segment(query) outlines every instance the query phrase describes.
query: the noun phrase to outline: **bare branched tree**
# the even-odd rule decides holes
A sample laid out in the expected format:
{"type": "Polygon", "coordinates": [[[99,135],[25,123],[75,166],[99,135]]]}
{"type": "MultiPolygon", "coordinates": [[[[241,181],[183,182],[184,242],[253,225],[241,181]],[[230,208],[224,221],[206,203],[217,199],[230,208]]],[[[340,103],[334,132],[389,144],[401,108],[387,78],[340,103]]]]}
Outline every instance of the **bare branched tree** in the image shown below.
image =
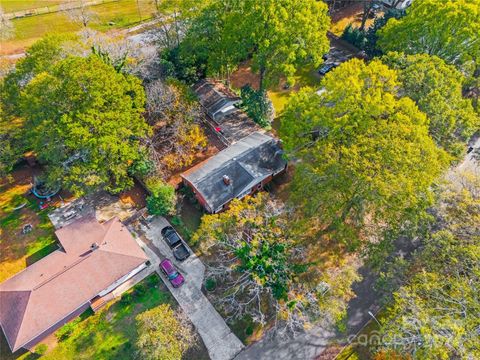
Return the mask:
{"type": "Polygon", "coordinates": [[[117,64],[124,61],[123,71],[137,76],[144,80],[148,80],[155,77],[156,67],[158,60],[158,56],[156,52],[146,51],[142,44],[132,41],[123,35],[115,36],[110,36],[85,27],[80,33],[80,40],[84,47],[85,57],[92,52],[90,51],[94,48],[103,53],[107,54],[112,64],[117,64]]]}
{"type": "Polygon", "coordinates": [[[161,80],[156,80],[146,85],[146,93],[147,97],[146,114],[147,120],[154,130],[153,136],[144,140],[152,159],[156,165],[158,173],[167,176],[173,170],[191,164],[195,153],[206,148],[207,143],[206,138],[199,124],[202,112],[197,102],[187,99],[186,89],[182,89],[180,85],[167,84],[161,80]]]}
{"type": "Polygon", "coordinates": [[[68,2],[61,5],[61,9],[67,16],[71,21],[84,27],[82,28],[87,28],[88,24],[89,24],[97,19],[97,16],[95,12],[91,10],[90,6],[88,5],[88,1],[84,0],[80,0],[80,2],[68,2]]]}
{"type": "Polygon", "coordinates": [[[258,194],[257,198],[247,198],[244,202],[235,200],[227,212],[205,220],[195,236],[199,240],[204,251],[215,255],[207,267],[207,276],[215,280],[218,285],[216,292],[221,294],[213,300],[226,316],[226,321],[232,321],[249,316],[254,322],[271,328],[269,333],[281,336],[294,336],[303,331],[306,326],[321,316],[320,303],[324,293],[317,285],[316,281],[298,281],[306,272],[308,266],[305,262],[306,249],[294,241],[291,231],[291,211],[282,203],[269,198],[266,194],[258,194]]]}

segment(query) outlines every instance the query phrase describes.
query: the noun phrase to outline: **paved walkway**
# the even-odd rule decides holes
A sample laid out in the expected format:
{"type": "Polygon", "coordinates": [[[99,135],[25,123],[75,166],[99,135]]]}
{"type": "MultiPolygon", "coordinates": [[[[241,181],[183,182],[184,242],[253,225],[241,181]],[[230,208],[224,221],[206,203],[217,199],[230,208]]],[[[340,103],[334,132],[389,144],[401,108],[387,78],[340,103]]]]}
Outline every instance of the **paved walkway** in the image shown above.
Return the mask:
{"type": "Polygon", "coordinates": [[[185,278],[185,284],[181,287],[177,289],[173,288],[170,283],[164,276],[158,268],[158,264],[161,260],[157,254],[149,247],[144,244],[142,247],[150,258],[152,263],[156,265],[157,271],[171,292],[194,325],[202,338],[212,360],[229,360],[233,358],[241,351],[244,346],[241,342],[231,331],[223,319],[204,295],[201,290],[204,278],[205,267],[198,257],[194,253],[186,260],[180,263],[175,260],[170,249],[161,236],[161,230],[166,226],[171,225],[162,217],[156,217],[146,226],[141,224],[141,229],[144,235],[158,250],[163,257],[167,257],[172,260],[185,278]]]}

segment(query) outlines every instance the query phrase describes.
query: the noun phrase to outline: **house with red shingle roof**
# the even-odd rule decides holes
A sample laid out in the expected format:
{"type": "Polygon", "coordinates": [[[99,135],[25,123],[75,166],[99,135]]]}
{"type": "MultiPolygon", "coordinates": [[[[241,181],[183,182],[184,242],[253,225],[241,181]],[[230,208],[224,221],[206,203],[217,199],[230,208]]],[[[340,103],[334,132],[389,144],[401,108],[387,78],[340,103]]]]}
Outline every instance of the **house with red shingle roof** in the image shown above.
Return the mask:
{"type": "Polygon", "coordinates": [[[30,349],[47,336],[88,309],[94,301],[109,294],[116,288],[146,267],[148,258],[127,229],[118,218],[113,218],[104,223],[99,223],[92,215],[78,220],[54,232],[62,247],[0,284],[0,324],[12,352],[22,348],[30,349]]]}

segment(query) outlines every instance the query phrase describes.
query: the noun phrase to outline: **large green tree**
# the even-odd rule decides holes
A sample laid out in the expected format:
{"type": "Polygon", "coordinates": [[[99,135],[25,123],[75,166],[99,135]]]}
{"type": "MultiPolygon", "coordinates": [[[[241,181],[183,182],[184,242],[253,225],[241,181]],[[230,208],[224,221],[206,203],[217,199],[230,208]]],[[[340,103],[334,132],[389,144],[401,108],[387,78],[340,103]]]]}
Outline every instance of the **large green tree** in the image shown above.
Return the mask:
{"type": "Polygon", "coordinates": [[[55,64],[52,68],[38,74],[28,83],[21,96],[21,116],[25,119],[26,137],[29,145],[35,152],[40,160],[47,165],[48,181],[60,183],[75,193],[83,193],[100,186],[115,193],[133,184],[127,172],[130,164],[139,157],[138,145],[140,137],[146,136],[149,130],[141,115],[144,110],[145,95],[140,81],[132,76],[119,73],[95,54],[85,58],[69,57],[55,64]]]}
{"type": "Polygon", "coordinates": [[[421,1],[413,1],[412,5],[407,9],[407,15],[400,19],[390,19],[387,24],[380,32],[379,46],[385,51],[402,51],[409,54],[424,53],[431,55],[436,55],[443,58],[446,62],[460,66],[470,65],[480,66],[480,43],[479,39],[480,29],[480,0],[423,0],[421,1]]]}
{"type": "Polygon", "coordinates": [[[447,154],[438,148],[428,134],[427,118],[410,98],[400,98],[398,92],[399,82],[395,71],[376,60],[367,65],[362,61],[354,59],[343,64],[326,76],[322,82],[323,90],[317,93],[307,88],[292,97],[283,115],[281,125],[281,135],[288,153],[298,160],[292,186],[292,199],[309,219],[317,219],[319,235],[355,246],[358,239],[375,236],[392,224],[399,223],[407,215],[415,213],[429,199],[429,188],[447,164],[447,154]]]}
{"type": "Polygon", "coordinates": [[[11,115],[19,115],[19,101],[20,93],[33,77],[44,71],[48,71],[59,61],[65,58],[68,54],[68,43],[72,43],[75,37],[71,35],[64,35],[50,34],[36,42],[26,50],[25,57],[21,58],[16,64],[15,69],[9,73],[3,80],[0,89],[0,100],[6,116],[11,115]]]}
{"type": "Polygon", "coordinates": [[[330,24],[327,5],[320,1],[310,0],[263,0],[229,1],[217,0],[204,10],[202,15],[196,20],[186,38],[186,43],[188,43],[207,58],[209,71],[213,73],[219,73],[227,75],[240,61],[248,56],[252,56],[252,69],[260,75],[260,90],[266,89],[269,85],[276,84],[281,76],[285,76],[290,83],[294,82],[293,75],[300,66],[319,65],[322,60],[322,55],[328,51],[329,43],[326,34],[330,24]]]}
{"type": "Polygon", "coordinates": [[[412,355],[417,359],[475,359],[480,358],[480,291],[480,181],[479,175],[469,174],[450,188],[442,192],[440,202],[436,209],[439,230],[426,240],[424,248],[418,253],[411,267],[410,280],[394,293],[394,301],[386,313],[387,317],[383,322],[384,347],[396,349],[402,353],[412,355]]]}
{"type": "Polygon", "coordinates": [[[59,61],[67,56],[67,52],[64,46],[75,38],[69,35],[48,35],[28,48],[24,57],[17,62],[15,68],[7,73],[0,83],[0,174],[7,173],[27,149],[24,139],[23,126],[23,120],[20,116],[20,100],[21,92],[30,81],[30,80],[43,71],[47,71],[59,61]]]}
{"type": "Polygon", "coordinates": [[[480,118],[474,109],[470,99],[462,98],[462,87],[465,82],[465,76],[453,66],[446,64],[444,60],[436,56],[431,56],[426,54],[408,55],[397,53],[389,53],[381,59],[384,63],[397,70],[404,94],[414,100],[418,106],[428,117],[430,134],[437,144],[455,156],[461,155],[466,149],[466,143],[475,131],[480,128],[480,118]]]}
{"type": "Polygon", "coordinates": [[[293,84],[293,76],[299,67],[311,64],[318,66],[322,61],[322,55],[329,51],[329,43],[326,34],[330,24],[327,5],[322,2],[311,0],[266,0],[262,1],[247,1],[245,17],[241,14],[244,20],[244,29],[231,29],[243,37],[242,31],[251,38],[251,51],[253,56],[252,61],[253,70],[258,72],[260,77],[260,89],[266,89],[269,85],[276,84],[281,76],[286,76],[288,81],[293,84]]]}
{"type": "Polygon", "coordinates": [[[179,360],[189,347],[195,344],[196,338],[191,325],[184,314],[179,311],[174,312],[168,304],[162,304],[154,308],[139,314],[136,318],[136,324],[138,336],[135,344],[139,352],[140,358],[147,360],[179,360]]]}

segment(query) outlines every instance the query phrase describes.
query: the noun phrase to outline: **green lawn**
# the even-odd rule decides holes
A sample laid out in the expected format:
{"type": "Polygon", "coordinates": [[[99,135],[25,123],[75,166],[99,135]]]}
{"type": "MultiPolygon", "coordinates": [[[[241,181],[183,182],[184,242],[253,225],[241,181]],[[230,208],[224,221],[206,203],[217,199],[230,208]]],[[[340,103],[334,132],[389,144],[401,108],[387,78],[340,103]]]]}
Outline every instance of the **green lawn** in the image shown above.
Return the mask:
{"type": "Polygon", "coordinates": [[[317,69],[311,66],[309,67],[305,67],[298,71],[295,77],[296,85],[289,89],[284,89],[280,87],[275,89],[269,90],[268,95],[272,102],[277,116],[280,115],[288,101],[292,92],[297,92],[301,87],[309,86],[314,88],[318,88],[320,81],[320,77],[317,72],[317,69]]]}
{"type": "Polygon", "coordinates": [[[3,0],[0,2],[3,9],[6,13],[12,12],[32,9],[50,6],[55,6],[68,1],[74,1],[72,0],[68,0],[64,1],[60,0],[3,0]]]}
{"type": "Polygon", "coordinates": [[[188,194],[182,198],[181,203],[181,208],[180,212],[176,215],[169,218],[170,221],[174,226],[187,243],[195,250],[199,244],[191,242],[191,237],[196,231],[200,225],[201,219],[204,214],[200,206],[193,197],[194,195],[189,192],[185,187],[182,191],[188,194]]]}
{"type": "Polygon", "coordinates": [[[165,303],[175,304],[173,298],[156,273],[147,278],[123,295],[122,299],[95,314],[89,311],[82,317],[60,329],[56,333],[57,337],[61,334],[66,334],[66,338],[60,341],[56,347],[47,352],[43,359],[61,360],[74,359],[131,359],[135,357],[135,342],[137,336],[135,322],[135,315],[165,303]]]}
{"type": "MultiPolygon", "coordinates": [[[[81,29],[80,25],[71,22],[67,16],[61,12],[49,14],[19,18],[12,21],[15,30],[13,38],[3,42],[0,51],[0,55],[5,54],[12,54],[21,52],[27,47],[48,33],[54,32],[59,33],[70,33],[79,31],[81,29]]],[[[97,20],[91,24],[91,28],[104,32],[110,30],[127,28],[138,23],[152,18],[154,10],[154,5],[152,0],[138,0],[138,8],[136,0],[120,0],[118,1],[92,6],[91,10],[97,14],[97,20]]]]}

